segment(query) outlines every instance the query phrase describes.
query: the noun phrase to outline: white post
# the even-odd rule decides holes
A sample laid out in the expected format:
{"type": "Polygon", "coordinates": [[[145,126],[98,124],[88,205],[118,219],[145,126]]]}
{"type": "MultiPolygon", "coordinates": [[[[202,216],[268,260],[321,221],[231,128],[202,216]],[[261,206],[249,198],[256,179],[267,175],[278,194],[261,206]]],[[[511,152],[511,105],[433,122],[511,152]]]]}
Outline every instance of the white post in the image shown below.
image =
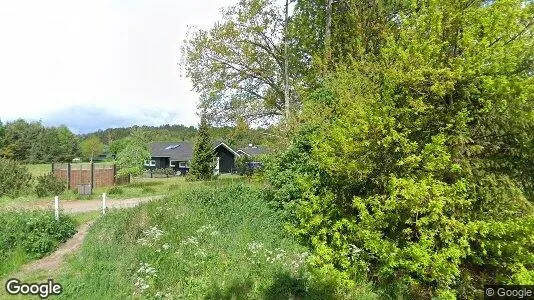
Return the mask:
{"type": "Polygon", "coordinates": [[[106,193],[103,193],[102,196],[102,213],[105,214],[106,214],[106,193]]]}
{"type": "Polygon", "coordinates": [[[59,197],[57,196],[55,196],[54,202],[55,216],[55,220],[59,220],[59,197]]]}

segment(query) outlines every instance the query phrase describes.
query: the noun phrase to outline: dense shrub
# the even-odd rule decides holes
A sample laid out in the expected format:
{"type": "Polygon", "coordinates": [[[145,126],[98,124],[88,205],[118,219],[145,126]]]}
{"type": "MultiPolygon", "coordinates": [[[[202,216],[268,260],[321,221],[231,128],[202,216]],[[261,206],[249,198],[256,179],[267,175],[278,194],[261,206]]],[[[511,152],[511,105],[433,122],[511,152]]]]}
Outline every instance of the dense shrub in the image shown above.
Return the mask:
{"type": "Polygon", "coordinates": [[[164,176],[166,177],[173,176],[175,173],[173,168],[159,168],[151,171],[154,175],[164,176]]]}
{"type": "Polygon", "coordinates": [[[31,176],[27,168],[12,160],[0,158],[0,197],[5,195],[15,197],[21,194],[24,190],[28,188],[30,184],[31,176]]]}
{"type": "Polygon", "coordinates": [[[113,187],[108,190],[108,194],[111,195],[120,195],[124,193],[124,191],[121,187],[115,186],[113,187]]]}
{"type": "MultiPolygon", "coordinates": [[[[59,221],[55,221],[53,212],[45,211],[27,211],[23,212],[11,211],[0,212],[0,245],[0,265],[9,266],[10,253],[16,251],[20,251],[29,258],[39,258],[55,250],[59,244],[65,241],[76,232],[76,225],[73,219],[64,215],[60,216],[59,221]]],[[[0,267],[0,273],[11,271],[5,268],[0,267]]],[[[0,274],[1,276],[6,274],[0,274]]]]}
{"type": "Polygon", "coordinates": [[[249,156],[243,155],[244,156],[237,157],[235,161],[236,171],[238,175],[247,176],[251,176],[254,172],[253,168],[250,166],[251,160],[249,156]]]}
{"type": "MultiPolygon", "coordinates": [[[[383,27],[383,38],[374,52],[363,49],[350,53],[350,60],[333,68],[316,89],[308,94],[300,117],[308,131],[302,129],[287,152],[272,164],[270,175],[274,199],[290,211],[292,230],[313,249],[312,265],[320,269],[333,267],[353,281],[363,273],[392,293],[407,294],[407,298],[481,298],[484,284],[534,284],[534,181],[534,108],[532,82],[532,37],[522,33],[534,6],[520,1],[480,1],[466,7],[455,1],[423,2],[394,17],[397,21],[383,27]],[[516,33],[505,41],[510,30],[516,33]]],[[[364,20],[350,9],[346,20],[364,20]]]]}
{"type": "Polygon", "coordinates": [[[41,175],[41,176],[37,177],[37,182],[35,188],[36,195],[40,197],[51,196],[55,196],[61,194],[66,188],[66,181],[56,178],[52,173],[41,175]]]}

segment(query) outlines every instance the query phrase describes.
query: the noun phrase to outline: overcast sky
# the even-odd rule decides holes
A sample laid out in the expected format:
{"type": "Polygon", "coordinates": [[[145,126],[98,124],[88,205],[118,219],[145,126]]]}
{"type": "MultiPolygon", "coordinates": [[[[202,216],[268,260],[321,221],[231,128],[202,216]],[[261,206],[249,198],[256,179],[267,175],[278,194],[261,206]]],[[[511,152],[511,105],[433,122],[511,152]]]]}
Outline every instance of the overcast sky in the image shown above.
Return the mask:
{"type": "Polygon", "coordinates": [[[191,91],[192,86],[188,79],[181,77],[178,65],[180,58],[180,48],[189,24],[207,28],[220,18],[219,8],[233,4],[234,0],[83,0],[0,0],[0,120],[5,121],[20,118],[43,121],[45,125],[65,124],[78,133],[119,126],[173,124],[195,125],[198,121],[195,111],[198,95],[191,91]]]}

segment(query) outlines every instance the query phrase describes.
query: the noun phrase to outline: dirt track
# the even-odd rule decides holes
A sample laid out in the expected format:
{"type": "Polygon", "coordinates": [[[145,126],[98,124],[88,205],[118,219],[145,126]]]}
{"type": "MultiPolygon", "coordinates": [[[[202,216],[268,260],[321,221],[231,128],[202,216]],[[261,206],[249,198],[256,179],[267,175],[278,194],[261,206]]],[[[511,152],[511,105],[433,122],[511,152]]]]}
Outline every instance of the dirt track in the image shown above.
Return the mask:
{"type": "MultiPolygon", "coordinates": [[[[102,200],[79,200],[61,201],[59,205],[61,211],[64,213],[78,213],[102,210],[102,200]]],[[[107,209],[118,208],[127,208],[137,206],[138,204],[160,199],[164,196],[152,196],[148,197],[144,197],[125,199],[119,199],[115,200],[107,199],[107,209]]],[[[38,202],[23,203],[19,205],[11,206],[12,208],[35,209],[53,209],[54,207],[53,201],[42,201],[38,202]]]]}
{"type": "MultiPolygon", "coordinates": [[[[94,221],[90,221],[83,224],[77,228],[77,233],[64,243],[55,251],[49,255],[33,262],[28,263],[21,268],[20,271],[9,277],[24,278],[36,272],[43,271],[50,277],[58,270],[67,255],[74,254],[81,246],[90,228],[94,221]]],[[[60,209],[65,213],[79,213],[84,212],[97,211],[102,209],[102,200],[73,200],[71,201],[60,201],[60,209]]],[[[146,197],[117,200],[107,200],[107,208],[126,208],[133,207],[139,204],[163,198],[163,196],[146,197]]],[[[53,201],[41,202],[26,203],[16,207],[26,209],[53,209],[53,201]]]]}

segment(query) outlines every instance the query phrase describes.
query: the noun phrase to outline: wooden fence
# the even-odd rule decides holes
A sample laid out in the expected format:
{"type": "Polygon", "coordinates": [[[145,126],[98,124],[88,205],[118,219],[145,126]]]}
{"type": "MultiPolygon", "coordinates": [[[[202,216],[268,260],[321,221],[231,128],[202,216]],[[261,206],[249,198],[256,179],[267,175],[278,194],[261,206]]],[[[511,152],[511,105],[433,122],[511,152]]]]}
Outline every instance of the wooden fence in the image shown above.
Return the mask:
{"type": "Polygon", "coordinates": [[[92,188],[112,186],[118,184],[122,184],[129,183],[129,176],[121,177],[116,177],[117,169],[115,164],[76,163],[52,163],[52,172],[56,178],[63,180],[67,183],[67,187],[71,189],[76,189],[80,185],[91,185],[92,188]]]}

